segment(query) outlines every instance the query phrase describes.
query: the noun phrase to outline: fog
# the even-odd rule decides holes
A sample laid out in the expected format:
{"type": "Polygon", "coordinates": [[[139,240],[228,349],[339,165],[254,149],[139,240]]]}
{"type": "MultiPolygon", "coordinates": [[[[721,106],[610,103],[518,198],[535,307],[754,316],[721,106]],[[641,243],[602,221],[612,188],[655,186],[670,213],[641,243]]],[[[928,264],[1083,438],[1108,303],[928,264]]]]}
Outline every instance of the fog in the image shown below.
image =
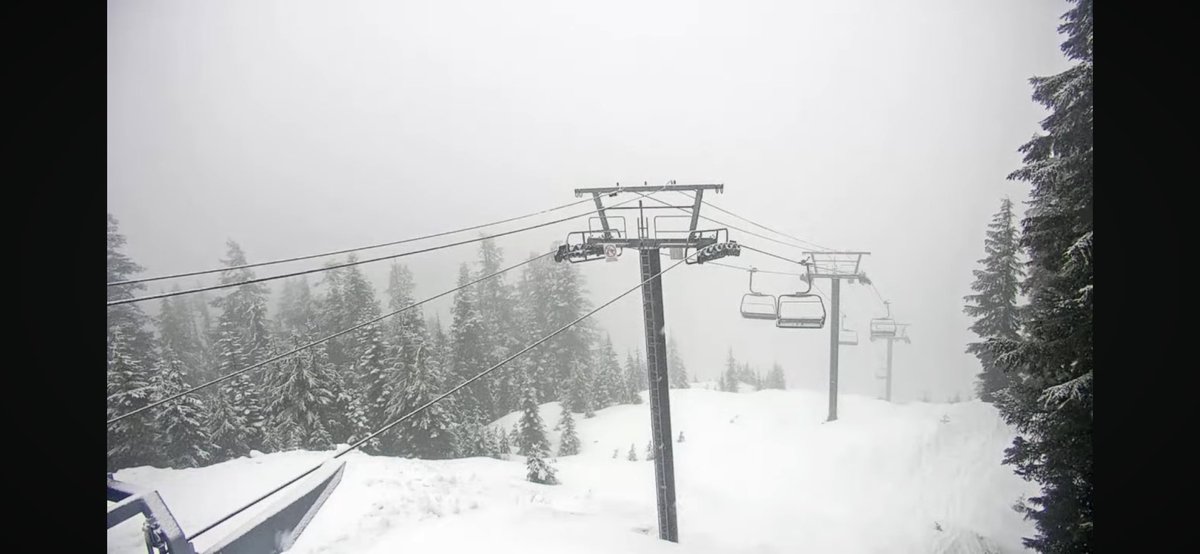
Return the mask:
{"type": "MultiPolygon", "coordinates": [[[[573,188],[615,185],[723,183],[724,193],[705,196],[717,206],[825,247],[870,252],[862,266],[908,330],[913,343],[895,345],[893,397],[900,400],[968,394],[980,365],[962,349],[973,338],[962,305],[983,250],[985,228],[1004,195],[1023,202],[1028,186],[1004,178],[1021,163],[1017,148],[1036,132],[1044,112],[1031,101],[1027,78],[1064,70],[1055,27],[1066,3],[1040,1],[646,2],[518,2],[108,1],[108,211],[119,219],[129,255],[152,275],[215,267],[233,238],[254,262],[394,240],[502,219],[570,202],[573,188]]],[[[784,330],[737,314],[748,275],[722,267],[687,265],[663,276],[666,321],[692,374],[715,381],[729,349],[765,372],[775,360],[784,366],[790,387],[824,388],[828,378],[828,331],[784,330]]],[[[872,289],[843,283],[843,306],[862,343],[841,349],[841,392],[879,397],[885,344],[866,341],[868,319],[884,313],[872,289]]],[[[415,272],[418,298],[452,287],[460,262],[477,260],[476,244],[401,259],[415,272]]],[[[594,306],[638,283],[637,251],[626,250],[619,263],[580,264],[594,306]]],[[[632,294],[595,317],[620,352],[644,348],[640,294],[632,294]]],[[[587,228],[583,219],[498,239],[509,263],[562,242],[568,232],[587,228]]],[[[730,230],[732,240],[795,259],[802,251],[730,230]]],[[[778,260],[748,251],[726,262],[780,271],[795,269],[778,260]]],[[[795,291],[799,280],[765,276],[755,286],[773,293],[795,291]]],[[[364,265],[381,297],[389,262],[364,265]]],[[[256,269],[258,276],[319,265],[311,262],[256,269]]],[[[768,234],[706,206],[703,215],[768,234]]],[[[425,308],[450,323],[448,297],[425,308]]],[[[583,211],[587,204],[539,220],[583,211]]],[[[372,255],[416,248],[407,244],[372,255]]]]}

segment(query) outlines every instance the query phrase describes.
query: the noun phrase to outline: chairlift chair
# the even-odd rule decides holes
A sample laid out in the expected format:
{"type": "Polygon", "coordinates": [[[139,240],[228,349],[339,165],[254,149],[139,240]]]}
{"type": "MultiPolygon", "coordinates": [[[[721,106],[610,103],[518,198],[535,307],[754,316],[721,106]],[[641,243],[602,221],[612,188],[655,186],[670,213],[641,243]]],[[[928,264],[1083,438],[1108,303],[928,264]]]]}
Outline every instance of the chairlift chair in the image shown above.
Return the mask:
{"type": "Polygon", "coordinates": [[[778,314],[776,298],[772,295],[757,292],[753,290],[753,275],[757,270],[751,267],[750,274],[749,293],[743,295],[740,306],[740,310],[742,317],[749,319],[774,320],[778,319],[778,314]]]}
{"type": "Polygon", "coordinates": [[[777,327],[782,328],[807,329],[823,329],[826,317],[826,313],[823,301],[821,297],[811,293],[812,285],[810,276],[806,275],[800,278],[810,284],[807,291],[781,295],[777,299],[777,310],[778,316],[776,320],[777,327]]]}
{"type": "Polygon", "coordinates": [[[890,311],[890,302],[886,301],[884,303],[887,313],[886,317],[872,319],[870,323],[870,337],[872,341],[883,339],[890,339],[896,337],[897,331],[897,325],[894,319],[892,319],[890,311]]]}
{"type": "Polygon", "coordinates": [[[839,345],[857,345],[859,344],[857,331],[846,327],[844,322],[845,320],[845,316],[843,313],[842,318],[842,326],[839,333],[839,345]]]}
{"type": "Polygon", "coordinates": [[[875,318],[870,321],[871,340],[876,340],[893,338],[896,336],[897,328],[895,321],[890,318],[875,318]]]}

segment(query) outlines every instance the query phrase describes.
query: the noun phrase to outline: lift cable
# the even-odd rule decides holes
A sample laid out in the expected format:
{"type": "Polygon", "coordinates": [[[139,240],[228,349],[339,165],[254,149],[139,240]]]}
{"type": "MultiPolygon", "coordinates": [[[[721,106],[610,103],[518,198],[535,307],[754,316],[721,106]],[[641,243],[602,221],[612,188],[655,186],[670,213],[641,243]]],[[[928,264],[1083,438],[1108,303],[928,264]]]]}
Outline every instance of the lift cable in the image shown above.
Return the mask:
{"type": "MultiPolygon", "coordinates": [[[[360,260],[339,264],[330,264],[322,267],[289,273],[234,282],[152,295],[111,301],[107,302],[107,306],[112,306],[222,289],[292,277],[392,259],[454,247],[532,230],[564,222],[601,211],[601,209],[594,209],[586,212],[530,226],[495,234],[437,246],[385,256],[360,260]]],[[[637,193],[643,198],[656,193],[656,191],[645,194],[637,193]]],[[[620,205],[640,198],[631,198],[616,205],[620,205]]]]}
{"type": "Polygon", "coordinates": [[[280,264],[374,249],[408,243],[475,230],[511,222],[563,209],[592,201],[588,198],[519,216],[468,227],[432,234],[377,244],[296,257],[204,270],[111,282],[107,283],[108,287],[127,285],[194,276],[280,264]]]}
{"type": "MultiPolygon", "coordinates": [[[[706,200],[702,200],[702,204],[752,224],[756,226],[779,235],[796,241],[800,243],[807,244],[816,249],[828,251],[832,249],[815,243],[774,229],[761,224],[751,219],[739,215],[715,205],[706,200]]],[[[681,194],[687,195],[681,192],[681,194]]]]}

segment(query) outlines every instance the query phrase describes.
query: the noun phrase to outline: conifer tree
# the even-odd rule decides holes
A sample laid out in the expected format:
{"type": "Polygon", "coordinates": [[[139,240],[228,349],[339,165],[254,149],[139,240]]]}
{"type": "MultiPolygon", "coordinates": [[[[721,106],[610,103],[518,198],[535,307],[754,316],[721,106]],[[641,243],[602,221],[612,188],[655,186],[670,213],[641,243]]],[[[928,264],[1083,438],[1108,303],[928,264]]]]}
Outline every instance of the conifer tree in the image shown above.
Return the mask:
{"type": "MultiPolygon", "coordinates": [[[[122,348],[123,355],[142,368],[149,368],[154,361],[153,350],[153,334],[148,328],[149,319],[136,302],[107,307],[108,344],[111,350],[114,332],[120,328],[123,343],[122,348]]],[[[109,213],[107,219],[107,277],[109,283],[127,281],[134,277],[144,269],[121,251],[127,240],[118,230],[118,221],[109,213]]],[[[137,292],[145,289],[145,284],[138,283],[126,285],[107,287],[107,301],[124,300],[135,297],[137,292]]]]}
{"type": "Polygon", "coordinates": [[[786,388],[784,373],[780,364],[774,363],[771,371],[766,378],[764,384],[765,388],[782,390],[786,388]]]}
{"type": "MultiPolygon", "coordinates": [[[[520,342],[515,292],[507,283],[505,273],[484,280],[475,285],[478,310],[484,331],[482,347],[485,367],[490,367],[503,360],[520,342]]],[[[503,372],[486,381],[496,402],[488,419],[499,417],[517,408],[519,401],[519,388],[512,372],[503,372]]],[[[480,269],[475,278],[483,278],[500,272],[503,268],[503,253],[492,238],[480,242],[480,269]]]]}
{"type": "MultiPolygon", "coordinates": [[[[204,375],[204,361],[203,345],[200,338],[198,325],[189,299],[176,297],[163,299],[158,319],[160,350],[165,360],[168,349],[178,365],[177,369],[181,372],[180,376],[188,382],[198,384],[204,375]]],[[[177,286],[172,290],[177,292],[181,289],[177,286]]]]}
{"type": "Polygon", "coordinates": [[[983,369],[979,375],[976,388],[982,400],[991,403],[996,393],[1007,386],[1007,378],[1001,367],[997,366],[986,341],[993,338],[1010,341],[1019,340],[1019,319],[1017,300],[1019,281],[1024,273],[1018,260],[1019,240],[1012,209],[1012,202],[1007,198],[1003,198],[999,212],[994,216],[985,241],[985,258],[979,261],[983,268],[974,271],[975,281],[971,287],[976,293],[965,297],[964,313],[977,318],[969,329],[982,339],[967,346],[967,351],[978,358],[983,369]]]}
{"type": "Polygon", "coordinates": [[[678,351],[677,345],[673,336],[668,339],[668,364],[669,388],[689,388],[689,386],[686,369],[683,361],[678,351]]]}
{"type": "MultiPolygon", "coordinates": [[[[326,423],[344,416],[332,412],[336,410],[337,377],[323,359],[322,344],[313,348],[303,350],[280,361],[276,372],[272,370],[268,389],[274,392],[269,402],[273,434],[281,435],[273,439],[276,446],[294,445],[300,448],[321,450],[332,446],[332,440],[326,423]]],[[[299,347],[303,340],[297,335],[292,335],[291,348],[299,347]]]]}
{"type": "MultiPolygon", "coordinates": [[[[198,467],[205,464],[210,457],[206,448],[209,438],[204,419],[204,408],[199,398],[194,395],[185,395],[161,406],[155,416],[155,425],[160,431],[160,447],[162,455],[162,461],[167,467],[176,468],[198,467]]],[[[183,391],[186,387],[183,372],[183,364],[172,348],[165,345],[161,348],[164,358],[156,377],[157,399],[165,398],[183,391]]]]}
{"type": "Polygon", "coordinates": [[[627,352],[625,371],[626,391],[628,403],[636,405],[642,403],[640,395],[643,384],[640,379],[640,371],[638,362],[635,360],[632,354],[627,352]]]}
{"type": "Polygon", "coordinates": [[[648,441],[646,448],[645,460],[649,461],[655,459],[655,450],[653,446],[653,440],[648,441]]]}
{"type": "Polygon", "coordinates": [[[1041,485],[1041,495],[1029,499],[1023,510],[1036,524],[1038,535],[1025,539],[1026,546],[1042,552],[1091,552],[1094,548],[1092,437],[1093,415],[1093,271],[1092,254],[1093,208],[1092,1],[1076,0],[1058,30],[1067,35],[1061,50],[1077,64],[1056,76],[1032,78],[1035,99],[1053,111],[1042,123],[1044,132],[1021,147],[1025,165],[1009,177],[1031,183],[1032,187],[1020,244],[1030,258],[1024,292],[1031,302],[1022,312],[1023,336],[1017,340],[991,339],[991,354],[1010,376],[1010,386],[995,402],[1004,419],[1020,433],[1005,455],[1005,463],[1015,466],[1017,474],[1041,485]]]}
{"type": "Polygon", "coordinates": [[[626,458],[630,461],[637,461],[638,459],[636,455],[636,450],[634,444],[631,443],[631,447],[626,458]]]}
{"type": "MultiPolygon", "coordinates": [[[[110,331],[107,377],[108,418],[126,414],[149,404],[153,396],[153,388],[150,374],[132,352],[132,343],[126,339],[122,326],[116,325],[110,331]]],[[[146,411],[126,418],[108,426],[107,447],[108,470],[113,471],[117,469],[152,463],[156,460],[152,453],[157,441],[152,418],[146,411]]]]}
{"type": "MultiPolygon", "coordinates": [[[[214,300],[213,304],[222,310],[218,319],[216,357],[220,375],[228,375],[265,359],[270,355],[270,337],[267,325],[267,287],[261,283],[233,287],[231,292],[214,300]]],[[[237,415],[240,425],[238,450],[263,450],[266,443],[266,420],[260,390],[263,380],[259,371],[239,375],[228,382],[230,406],[237,415]]],[[[231,240],[227,244],[227,257],[220,262],[230,269],[221,272],[221,284],[236,283],[255,278],[249,268],[238,268],[247,264],[245,254],[237,243],[231,240]]]]}
{"type": "Polygon", "coordinates": [[[594,417],[594,403],[591,395],[593,388],[590,377],[586,373],[582,364],[578,362],[572,362],[573,366],[570,374],[570,387],[562,404],[573,411],[583,412],[586,418],[594,417]]]}
{"type": "Polygon", "coordinates": [[[511,448],[508,436],[504,431],[502,427],[497,427],[495,432],[498,449],[501,459],[506,459],[511,453],[511,448]]]}
{"type": "MultiPolygon", "coordinates": [[[[393,450],[405,456],[423,459],[443,459],[452,456],[454,447],[450,427],[451,423],[447,406],[444,402],[438,402],[396,425],[396,445],[393,450]]],[[[409,361],[410,370],[404,375],[400,387],[389,406],[387,416],[389,422],[398,419],[432,400],[440,391],[442,384],[439,366],[431,360],[433,347],[420,346],[409,361]]]]}
{"type": "MultiPolygon", "coordinates": [[[[484,336],[487,331],[478,311],[477,301],[470,287],[457,292],[454,297],[453,314],[454,318],[451,328],[452,359],[455,381],[465,381],[488,367],[484,336]]],[[[494,401],[488,380],[481,379],[467,386],[458,396],[462,423],[481,423],[489,420],[494,408],[494,401]]],[[[458,285],[463,286],[471,281],[470,273],[466,264],[461,264],[459,274],[458,285]]]]}
{"type": "Polygon", "coordinates": [[[544,426],[540,414],[533,382],[528,372],[524,372],[522,382],[524,391],[522,405],[522,416],[520,420],[520,434],[519,453],[526,456],[527,478],[531,482],[543,484],[557,484],[557,478],[554,470],[545,460],[549,455],[549,444],[545,436],[544,426]]]}
{"type": "Polygon", "coordinates": [[[579,454],[580,449],[580,441],[577,434],[573,417],[570,410],[563,406],[559,426],[563,429],[560,438],[560,446],[557,456],[567,456],[579,454]]]}

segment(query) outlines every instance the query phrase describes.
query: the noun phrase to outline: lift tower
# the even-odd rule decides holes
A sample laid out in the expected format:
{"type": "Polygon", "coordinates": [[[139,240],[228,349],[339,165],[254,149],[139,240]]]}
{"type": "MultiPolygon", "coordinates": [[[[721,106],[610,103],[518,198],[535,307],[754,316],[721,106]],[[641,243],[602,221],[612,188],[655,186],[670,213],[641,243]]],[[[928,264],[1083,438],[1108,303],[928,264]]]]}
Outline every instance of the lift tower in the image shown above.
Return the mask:
{"type": "MultiPolygon", "coordinates": [[[[847,280],[851,283],[858,281],[868,282],[860,267],[862,257],[870,252],[824,251],[806,253],[810,261],[807,279],[827,278],[831,280],[831,298],[832,320],[839,323],[840,297],[840,281],[847,280]]],[[[830,341],[830,370],[828,412],[827,421],[835,421],[837,417],[839,332],[839,324],[830,325],[831,330],[830,341]]]]}
{"type": "Polygon", "coordinates": [[[689,265],[741,254],[738,245],[728,240],[728,229],[697,230],[703,195],[706,190],[723,192],[723,184],[677,185],[672,182],[662,186],[605,187],[575,189],[576,197],[591,193],[599,215],[590,219],[588,231],[571,232],[556,254],[554,260],[574,263],[599,260],[616,261],[625,247],[639,250],[645,329],[652,439],[656,454],[654,459],[659,536],[663,540],[678,542],[670,414],[669,385],[661,277],[661,248],[669,248],[673,259],[683,259],[689,265]],[[603,198],[629,192],[647,195],[660,191],[686,191],[694,193],[694,204],[678,206],[639,206],[604,208],[603,198]],[[622,216],[609,215],[609,211],[637,209],[637,237],[628,236],[622,216]],[[648,220],[644,214],[647,209],[682,209],[691,212],[686,216],[661,215],[648,220]],[[686,219],[686,227],[679,225],[670,224],[686,219]]]}

